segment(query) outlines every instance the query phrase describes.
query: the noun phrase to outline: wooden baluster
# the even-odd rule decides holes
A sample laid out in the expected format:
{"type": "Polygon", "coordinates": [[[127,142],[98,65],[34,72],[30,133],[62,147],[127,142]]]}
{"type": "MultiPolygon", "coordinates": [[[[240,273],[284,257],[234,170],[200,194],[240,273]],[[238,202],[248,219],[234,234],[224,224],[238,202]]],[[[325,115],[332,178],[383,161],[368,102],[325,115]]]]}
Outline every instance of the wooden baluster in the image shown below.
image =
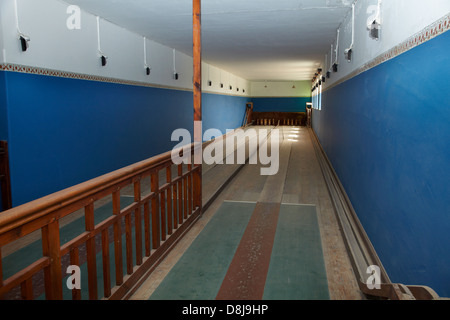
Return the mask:
{"type": "Polygon", "coordinates": [[[110,262],[109,245],[109,241],[108,228],[106,228],[102,230],[102,258],[103,276],[104,294],[105,298],[108,298],[111,294],[111,287],[110,262]]]}
{"type": "MultiPolygon", "coordinates": [[[[95,236],[92,236],[87,240],[86,245],[87,264],[88,272],[89,300],[98,300],[97,283],[96,255],[95,236]]],[[[85,223],[86,231],[93,233],[95,228],[94,217],[94,203],[92,202],[85,207],[85,223]]]]}
{"type": "Polygon", "coordinates": [[[178,167],[178,175],[180,178],[180,180],[178,182],[178,203],[179,221],[180,226],[183,222],[183,213],[182,190],[183,192],[182,186],[183,186],[181,177],[183,173],[182,172],[182,164],[179,164],[178,167]]]}
{"type": "Polygon", "coordinates": [[[145,247],[145,254],[148,258],[149,257],[151,253],[151,248],[150,229],[150,204],[147,200],[144,204],[144,227],[145,247]]]}
{"type": "Polygon", "coordinates": [[[132,245],[132,234],[131,217],[131,213],[130,213],[125,216],[125,232],[126,258],[126,262],[127,274],[132,274],[133,270],[133,266],[132,245]]]}
{"type": "MultiPolygon", "coordinates": [[[[121,218],[117,218],[117,219],[114,223],[114,247],[116,277],[116,285],[122,285],[123,281],[123,269],[122,246],[122,241],[121,222],[121,218]]],[[[120,191],[116,191],[112,193],[113,199],[113,214],[117,216],[120,214],[120,191]]]]}
{"type": "Polygon", "coordinates": [[[41,229],[42,236],[43,256],[49,257],[50,261],[50,265],[44,269],[45,284],[46,300],[62,300],[62,273],[61,258],[60,245],[59,224],[59,220],[54,220],[41,229]]]}
{"type": "Polygon", "coordinates": [[[170,166],[166,168],[166,180],[169,185],[168,189],[167,190],[167,217],[168,231],[168,235],[172,235],[173,222],[173,218],[172,220],[173,215],[172,208],[172,185],[171,187],[172,177],[171,168],[170,166]]]}
{"type": "Polygon", "coordinates": [[[161,228],[161,237],[162,241],[165,241],[166,239],[166,235],[167,231],[166,226],[166,196],[165,198],[166,193],[167,192],[163,191],[161,192],[160,193],[160,202],[161,228]]]}
{"type": "Polygon", "coordinates": [[[135,211],[135,215],[134,219],[135,229],[136,251],[136,264],[141,266],[142,262],[142,225],[141,220],[142,222],[141,211],[141,180],[140,178],[135,181],[134,186],[134,201],[139,204],[135,211]]]}
{"type": "Polygon", "coordinates": [[[188,200],[188,215],[191,215],[193,211],[193,203],[192,194],[193,196],[192,187],[192,164],[188,164],[188,170],[189,174],[187,178],[188,182],[187,194],[188,200]]]}
{"type": "Polygon", "coordinates": [[[32,278],[28,278],[28,279],[21,283],[21,295],[23,300],[33,300],[34,296],[33,295],[33,291],[32,278]]]}
{"type": "MultiPolygon", "coordinates": [[[[79,259],[79,249],[80,248],[76,247],[70,251],[70,264],[74,266],[80,266],[79,259]]],[[[72,288],[72,299],[75,300],[81,300],[81,289],[72,288]]]]}
{"type": "Polygon", "coordinates": [[[193,187],[194,195],[193,194],[194,202],[194,208],[202,208],[202,168],[199,164],[199,168],[194,172],[194,177],[193,181],[194,185],[193,187]]]}
{"type": "Polygon", "coordinates": [[[183,218],[186,219],[187,219],[187,213],[188,209],[187,204],[187,177],[184,177],[183,180],[183,218]]]}
{"type": "Polygon", "coordinates": [[[153,249],[159,248],[160,244],[160,233],[159,204],[159,181],[158,172],[153,172],[151,175],[151,191],[155,193],[155,195],[152,199],[152,239],[153,249]]]}
{"type": "Polygon", "coordinates": [[[177,196],[178,192],[177,187],[177,183],[174,183],[173,186],[173,207],[173,220],[174,228],[177,229],[178,227],[178,203],[177,196]]]}

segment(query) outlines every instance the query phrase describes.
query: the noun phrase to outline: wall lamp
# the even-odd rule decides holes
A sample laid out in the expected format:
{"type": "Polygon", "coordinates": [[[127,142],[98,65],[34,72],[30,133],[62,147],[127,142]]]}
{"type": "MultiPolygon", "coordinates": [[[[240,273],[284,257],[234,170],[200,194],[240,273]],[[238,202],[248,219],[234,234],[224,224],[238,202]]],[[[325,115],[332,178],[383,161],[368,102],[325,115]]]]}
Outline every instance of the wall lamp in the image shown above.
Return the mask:
{"type": "Polygon", "coordinates": [[[106,66],[108,57],[104,56],[106,55],[101,55],[101,64],[102,66],[106,66]]]}
{"type": "Polygon", "coordinates": [[[377,13],[377,14],[374,20],[367,26],[369,30],[369,34],[370,38],[377,40],[380,38],[381,20],[381,0],[378,0],[377,13]]]}
{"type": "Polygon", "coordinates": [[[333,64],[332,68],[333,72],[337,72],[338,70],[338,61],[339,45],[339,39],[340,29],[338,29],[337,32],[337,36],[335,52],[336,56],[335,61],[333,64]]]}
{"type": "Polygon", "coordinates": [[[352,7],[352,41],[350,47],[344,51],[344,53],[345,59],[349,62],[351,62],[352,59],[354,39],[355,20],[355,4],[353,4],[352,7]]]}
{"type": "Polygon", "coordinates": [[[25,52],[29,47],[29,43],[30,39],[29,37],[24,35],[25,34],[19,34],[19,38],[21,45],[22,51],[25,52]]]}

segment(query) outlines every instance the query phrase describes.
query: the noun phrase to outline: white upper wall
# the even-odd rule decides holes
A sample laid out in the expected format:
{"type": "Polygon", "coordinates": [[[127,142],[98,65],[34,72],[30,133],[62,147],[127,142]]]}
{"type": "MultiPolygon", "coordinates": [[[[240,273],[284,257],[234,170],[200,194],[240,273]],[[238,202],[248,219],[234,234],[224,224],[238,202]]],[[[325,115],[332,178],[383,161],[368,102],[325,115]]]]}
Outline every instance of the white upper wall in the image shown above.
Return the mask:
{"type": "MultiPolygon", "coordinates": [[[[146,76],[144,62],[144,37],[100,18],[100,42],[101,50],[108,58],[106,66],[102,68],[98,51],[97,22],[97,17],[81,10],[80,21],[80,29],[69,30],[66,23],[72,14],[67,12],[69,5],[63,1],[53,0],[17,0],[17,10],[20,31],[31,39],[29,43],[29,49],[25,52],[21,51],[16,25],[15,0],[1,0],[0,5],[0,31],[1,62],[90,75],[115,78],[123,80],[143,82],[152,85],[192,90],[193,58],[175,50],[175,63],[176,71],[180,75],[177,81],[173,77],[174,66],[173,49],[162,45],[146,38],[147,63],[151,69],[151,76],[146,76]]],[[[207,84],[208,64],[202,63],[202,69],[203,81],[202,85],[205,92],[211,92],[244,96],[250,96],[250,84],[246,80],[212,66],[210,76],[213,84],[210,88],[207,84]],[[225,84],[223,89],[219,87],[221,76],[225,84]],[[233,90],[229,90],[229,84],[233,85],[233,90]],[[235,89],[239,85],[239,92],[235,89]]]]}
{"type": "MultiPolygon", "coordinates": [[[[352,26],[351,11],[341,25],[339,41],[338,65],[338,73],[331,73],[331,78],[326,80],[325,87],[332,85],[370,61],[388,51],[446,15],[450,13],[450,0],[382,0],[381,7],[381,25],[380,40],[375,40],[370,38],[367,23],[370,17],[374,17],[374,10],[378,4],[378,0],[357,0],[355,8],[355,30],[353,50],[353,58],[351,62],[345,61],[344,52],[351,45],[352,26]]],[[[325,73],[330,67],[331,42],[329,52],[324,52],[323,63],[323,68],[325,73]],[[325,62],[325,54],[329,56],[325,62]]],[[[332,43],[335,49],[336,42],[332,43]]],[[[335,59],[335,55],[333,51],[333,60],[335,59]]]]}
{"type": "Polygon", "coordinates": [[[253,97],[311,97],[311,82],[306,80],[307,81],[293,81],[289,82],[283,81],[251,81],[251,91],[253,97]]]}

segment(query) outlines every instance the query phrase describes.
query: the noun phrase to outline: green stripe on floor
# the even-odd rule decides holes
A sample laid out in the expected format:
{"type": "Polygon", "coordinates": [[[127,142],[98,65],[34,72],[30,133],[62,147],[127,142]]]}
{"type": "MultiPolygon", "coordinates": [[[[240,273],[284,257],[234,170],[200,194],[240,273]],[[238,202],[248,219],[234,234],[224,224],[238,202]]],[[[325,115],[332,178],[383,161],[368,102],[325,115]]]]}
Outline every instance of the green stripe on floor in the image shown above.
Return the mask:
{"type": "Polygon", "coordinates": [[[329,300],[329,294],[326,273],[323,256],[319,226],[315,206],[295,205],[282,204],[280,210],[278,224],[271,256],[271,260],[265,286],[263,299],[268,300],[329,300]]]}
{"type": "Polygon", "coordinates": [[[149,300],[213,300],[216,296],[244,232],[257,203],[235,202],[224,202],[216,213],[175,265],[159,286],[151,296],[149,300]]]}

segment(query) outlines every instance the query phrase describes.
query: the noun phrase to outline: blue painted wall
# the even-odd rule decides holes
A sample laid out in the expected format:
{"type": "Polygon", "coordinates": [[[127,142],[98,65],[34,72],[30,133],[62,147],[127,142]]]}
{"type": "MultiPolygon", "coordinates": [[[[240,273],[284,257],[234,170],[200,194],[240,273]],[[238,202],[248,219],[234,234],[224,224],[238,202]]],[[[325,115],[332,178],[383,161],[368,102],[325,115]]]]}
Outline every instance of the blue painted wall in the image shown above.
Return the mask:
{"type": "Polygon", "coordinates": [[[409,284],[430,286],[442,296],[450,297],[450,89],[450,31],[335,87],[325,92],[323,96],[322,111],[313,110],[313,127],[345,188],[360,219],[392,281],[409,284]]]}
{"type": "Polygon", "coordinates": [[[4,72],[0,72],[0,140],[7,140],[8,135],[7,118],[7,105],[6,86],[6,81],[5,74],[4,72]]]}
{"type": "Polygon", "coordinates": [[[250,100],[254,103],[253,110],[255,112],[306,112],[306,103],[311,101],[311,97],[262,97],[260,98],[253,98],[250,100]]]}
{"type": "MultiPolygon", "coordinates": [[[[6,81],[5,76],[3,72],[0,72],[0,140],[8,140],[7,116],[7,104],[6,89],[5,91],[6,85],[6,81]]],[[[2,199],[0,196],[0,211],[2,211],[3,206],[2,199]]],[[[0,187],[0,193],[1,191],[1,185],[0,187]]]]}
{"type": "MultiPolygon", "coordinates": [[[[193,97],[190,91],[174,90],[136,86],[9,72],[0,72],[0,79],[6,79],[6,90],[1,90],[3,94],[7,93],[8,99],[7,109],[8,113],[11,180],[12,187],[13,205],[16,206],[169,150],[179,141],[171,142],[171,133],[178,128],[187,128],[192,134],[193,124],[193,97]]],[[[245,98],[205,94],[203,104],[204,120],[203,127],[235,128],[241,125],[245,108],[245,98]]]]}
{"type": "Polygon", "coordinates": [[[246,109],[245,107],[246,103],[250,101],[250,98],[225,95],[221,95],[206,93],[202,93],[202,109],[203,131],[211,128],[218,129],[225,135],[227,129],[235,129],[242,126],[243,124],[246,109]]]}

